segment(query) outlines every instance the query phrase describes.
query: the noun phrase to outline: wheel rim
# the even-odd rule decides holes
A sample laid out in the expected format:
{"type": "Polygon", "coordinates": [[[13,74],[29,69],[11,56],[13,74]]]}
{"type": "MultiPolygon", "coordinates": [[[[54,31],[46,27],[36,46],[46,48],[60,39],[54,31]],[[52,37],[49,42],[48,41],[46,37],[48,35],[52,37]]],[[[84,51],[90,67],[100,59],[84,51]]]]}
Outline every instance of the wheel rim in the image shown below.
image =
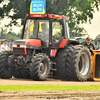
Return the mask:
{"type": "Polygon", "coordinates": [[[42,60],[40,64],[40,72],[41,76],[44,76],[47,72],[47,70],[48,66],[47,68],[48,64],[46,60],[42,60]]]}
{"type": "Polygon", "coordinates": [[[79,72],[82,76],[86,75],[88,73],[89,67],[89,59],[88,55],[84,52],[85,53],[82,53],[80,57],[78,66],[79,72]]]}

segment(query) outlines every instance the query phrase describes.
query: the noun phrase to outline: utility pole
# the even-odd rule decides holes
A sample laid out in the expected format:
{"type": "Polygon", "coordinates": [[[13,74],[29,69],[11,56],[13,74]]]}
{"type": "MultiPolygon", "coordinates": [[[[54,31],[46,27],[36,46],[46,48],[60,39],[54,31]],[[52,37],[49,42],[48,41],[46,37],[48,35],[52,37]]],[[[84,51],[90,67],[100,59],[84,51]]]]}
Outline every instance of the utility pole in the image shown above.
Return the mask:
{"type": "MultiPolygon", "coordinates": [[[[1,36],[1,27],[0,28],[0,38],[1,36]]],[[[1,25],[1,21],[0,24],[1,25]]]]}

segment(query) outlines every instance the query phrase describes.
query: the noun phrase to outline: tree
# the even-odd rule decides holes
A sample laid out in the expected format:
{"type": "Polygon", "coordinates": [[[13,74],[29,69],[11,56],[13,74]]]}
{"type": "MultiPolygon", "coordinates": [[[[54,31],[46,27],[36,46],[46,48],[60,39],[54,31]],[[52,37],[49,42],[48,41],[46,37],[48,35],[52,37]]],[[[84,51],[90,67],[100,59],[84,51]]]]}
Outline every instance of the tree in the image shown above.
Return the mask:
{"type": "Polygon", "coordinates": [[[13,32],[7,32],[7,29],[5,29],[1,28],[0,39],[9,39],[10,38],[14,40],[18,40],[20,38],[20,34],[21,33],[17,34],[13,32]]]}
{"type": "MultiPolygon", "coordinates": [[[[91,22],[91,19],[93,19],[94,8],[98,8],[96,9],[99,10],[100,0],[46,0],[46,12],[49,13],[64,15],[68,16],[69,18],[69,22],[70,32],[73,32],[71,31],[75,26],[78,30],[78,24],[87,22],[87,21],[91,22]]],[[[18,19],[23,19],[25,17],[25,13],[29,12],[30,8],[30,1],[32,0],[9,0],[9,3],[7,5],[3,5],[3,9],[2,6],[0,9],[1,13],[0,11],[0,15],[3,19],[4,16],[7,16],[11,18],[12,20],[12,22],[10,24],[14,23],[12,24],[18,25],[17,20],[18,19]],[[14,12],[12,16],[10,13],[11,11],[14,12]]],[[[84,30],[80,30],[80,35],[83,31],[84,30]]],[[[0,2],[1,2],[5,0],[0,0],[0,2]]]]}
{"type": "Polygon", "coordinates": [[[70,31],[70,36],[73,37],[81,37],[89,34],[87,32],[84,28],[85,27],[79,27],[77,24],[76,27],[71,28],[70,31]]]}
{"type": "MultiPolygon", "coordinates": [[[[0,7],[0,17],[2,17],[3,19],[4,15],[4,11],[2,7],[0,7]]],[[[2,0],[0,0],[0,5],[1,3],[2,2],[4,1],[2,0]]]]}

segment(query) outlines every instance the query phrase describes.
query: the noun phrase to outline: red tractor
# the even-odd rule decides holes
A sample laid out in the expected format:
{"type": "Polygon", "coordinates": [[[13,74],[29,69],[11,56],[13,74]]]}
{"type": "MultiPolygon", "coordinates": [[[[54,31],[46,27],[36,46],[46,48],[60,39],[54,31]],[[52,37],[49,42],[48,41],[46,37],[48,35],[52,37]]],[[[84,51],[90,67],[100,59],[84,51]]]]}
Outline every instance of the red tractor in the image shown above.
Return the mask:
{"type": "Polygon", "coordinates": [[[85,47],[81,45],[78,44],[80,43],[76,40],[70,38],[70,36],[68,28],[68,17],[58,15],[50,14],[27,14],[26,18],[25,18],[23,30],[21,39],[14,42],[13,47],[13,52],[7,51],[1,53],[0,56],[0,78],[5,78],[3,79],[10,78],[13,76],[16,77],[20,77],[31,78],[34,80],[46,80],[51,71],[52,73],[55,71],[58,77],[62,80],[69,80],[84,81],[88,79],[90,74],[91,68],[91,55],[88,49],[85,47]]]}

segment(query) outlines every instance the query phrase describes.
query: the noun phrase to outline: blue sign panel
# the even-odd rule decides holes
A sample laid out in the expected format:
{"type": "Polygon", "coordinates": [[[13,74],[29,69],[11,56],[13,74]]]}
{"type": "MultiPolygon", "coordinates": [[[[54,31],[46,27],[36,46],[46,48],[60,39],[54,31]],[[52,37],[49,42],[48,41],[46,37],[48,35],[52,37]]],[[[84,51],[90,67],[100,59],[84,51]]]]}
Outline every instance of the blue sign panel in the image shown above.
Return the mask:
{"type": "Polygon", "coordinates": [[[30,11],[31,14],[44,14],[45,12],[45,0],[31,0],[30,11]]]}

